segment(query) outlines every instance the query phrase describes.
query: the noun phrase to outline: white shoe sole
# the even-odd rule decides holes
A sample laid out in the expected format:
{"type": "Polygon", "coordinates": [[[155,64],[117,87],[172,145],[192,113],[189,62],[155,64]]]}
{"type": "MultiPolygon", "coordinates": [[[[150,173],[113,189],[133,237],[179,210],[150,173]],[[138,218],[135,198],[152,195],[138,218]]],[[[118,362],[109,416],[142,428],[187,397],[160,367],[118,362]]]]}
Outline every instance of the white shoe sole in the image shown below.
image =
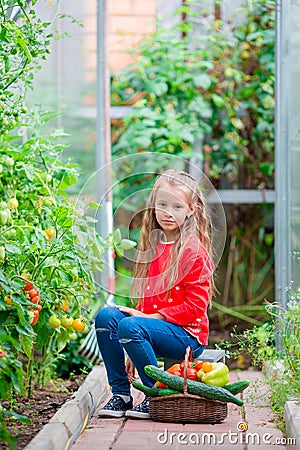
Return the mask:
{"type": "Polygon", "coordinates": [[[150,419],[150,415],[151,414],[142,412],[131,410],[127,410],[125,414],[125,417],[141,419],[150,419]]]}
{"type": "Polygon", "coordinates": [[[121,411],[105,410],[99,410],[97,414],[99,418],[100,417],[109,417],[120,418],[125,416],[125,411],[121,411]]]}

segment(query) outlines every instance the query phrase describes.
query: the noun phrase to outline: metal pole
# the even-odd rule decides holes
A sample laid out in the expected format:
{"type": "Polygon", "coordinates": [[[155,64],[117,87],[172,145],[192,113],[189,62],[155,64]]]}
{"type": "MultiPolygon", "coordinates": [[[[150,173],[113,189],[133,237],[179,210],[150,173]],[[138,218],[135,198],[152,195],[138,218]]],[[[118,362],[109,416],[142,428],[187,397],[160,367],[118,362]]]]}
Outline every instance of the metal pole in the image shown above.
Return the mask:
{"type": "MultiPolygon", "coordinates": [[[[113,230],[111,180],[110,164],[111,160],[110,118],[109,116],[110,104],[110,87],[109,78],[108,55],[107,34],[108,14],[107,10],[108,6],[108,0],[97,0],[97,84],[96,88],[97,110],[96,129],[97,129],[96,152],[96,172],[106,166],[106,171],[101,170],[101,175],[96,177],[97,185],[97,197],[98,201],[102,200],[102,207],[98,214],[97,230],[103,238],[107,237],[113,230]]],[[[105,262],[102,273],[100,275],[101,285],[108,293],[114,293],[115,289],[114,278],[114,265],[111,252],[105,256],[105,262]]]]}
{"type": "Polygon", "coordinates": [[[275,129],[275,223],[275,285],[276,287],[275,298],[285,309],[288,299],[288,294],[287,289],[290,285],[291,261],[290,252],[291,248],[290,243],[290,184],[289,180],[290,176],[290,132],[289,128],[290,118],[290,73],[289,75],[290,66],[289,62],[290,56],[290,17],[291,7],[290,0],[276,0],[276,90],[275,129]]]}

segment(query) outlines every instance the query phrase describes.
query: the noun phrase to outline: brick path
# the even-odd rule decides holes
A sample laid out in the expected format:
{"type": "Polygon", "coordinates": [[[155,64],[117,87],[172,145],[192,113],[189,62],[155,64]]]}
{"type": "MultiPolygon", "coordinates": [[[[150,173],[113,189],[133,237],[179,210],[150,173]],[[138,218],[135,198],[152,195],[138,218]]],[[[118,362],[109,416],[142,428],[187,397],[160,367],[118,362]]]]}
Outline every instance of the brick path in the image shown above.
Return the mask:
{"type": "MultiPolygon", "coordinates": [[[[243,371],[239,372],[231,372],[231,381],[242,379],[247,379],[252,382],[243,394],[244,406],[240,407],[228,403],[228,416],[223,423],[214,425],[204,424],[179,424],[155,422],[151,420],[125,419],[103,419],[97,417],[97,410],[83,433],[77,439],[70,450],[139,450],[144,448],[148,450],[171,449],[173,450],[203,448],[207,450],[218,448],[225,450],[233,449],[242,450],[267,450],[275,446],[280,449],[286,449],[285,445],[281,445],[280,440],[283,436],[280,430],[275,427],[272,411],[268,401],[262,373],[255,371],[243,371]],[[243,421],[247,422],[249,429],[245,432],[237,431],[237,424],[243,421]]],[[[139,403],[143,398],[143,394],[133,389],[135,403],[139,403]]]]}

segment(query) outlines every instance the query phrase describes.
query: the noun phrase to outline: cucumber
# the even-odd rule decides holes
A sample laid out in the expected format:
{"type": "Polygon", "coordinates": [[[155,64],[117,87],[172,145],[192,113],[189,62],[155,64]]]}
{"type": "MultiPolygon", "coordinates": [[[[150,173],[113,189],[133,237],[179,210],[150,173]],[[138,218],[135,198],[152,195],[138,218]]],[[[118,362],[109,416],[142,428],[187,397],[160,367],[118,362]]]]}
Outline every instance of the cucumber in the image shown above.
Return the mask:
{"type": "Polygon", "coordinates": [[[224,386],[223,389],[224,389],[228,390],[231,394],[235,395],[241,392],[249,386],[250,382],[251,381],[245,380],[239,380],[241,381],[233,382],[224,386]]]}
{"type": "Polygon", "coordinates": [[[167,388],[161,389],[157,388],[153,388],[143,385],[143,384],[136,381],[132,381],[132,386],[139,390],[143,392],[147,395],[152,397],[163,396],[178,394],[180,394],[180,392],[176,390],[167,388]]]}
{"type": "MultiPolygon", "coordinates": [[[[188,392],[192,394],[197,395],[214,400],[217,400],[225,402],[231,402],[239,406],[243,406],[243,401],[237,398],[227,390],[223,388],[210,385],[204,383],[191,380],[187,380],[187,384],[188,392]]],[[[162,370],[152,365],[148,365],[144,367],[145,373],[149,376],[165,384],[169,387],[177,390],[183,392],[183,387],[184,381],[182,377],[176,376],[162,370]]]]}

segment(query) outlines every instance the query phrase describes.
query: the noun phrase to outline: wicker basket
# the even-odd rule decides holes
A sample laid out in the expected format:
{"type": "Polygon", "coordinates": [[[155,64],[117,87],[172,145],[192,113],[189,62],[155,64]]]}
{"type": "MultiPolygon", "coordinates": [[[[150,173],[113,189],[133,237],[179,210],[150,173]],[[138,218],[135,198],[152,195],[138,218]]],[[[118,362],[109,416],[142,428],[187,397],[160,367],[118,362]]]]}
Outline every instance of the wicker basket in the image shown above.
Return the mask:
{"type": "Polygon", "coordinates": [[[188,346],[185,357],[184,384],[182,394],[178,394],[160,397],[150,397],[150,417],[155,421],[181,423],[207,423],[211,424],[220,423],[226,419],[228,411],[226,402],[222,402],[217,400],[213,400],[190,394],[187,391],[187,364],[190,357],[190,348],[188,346]]]}

